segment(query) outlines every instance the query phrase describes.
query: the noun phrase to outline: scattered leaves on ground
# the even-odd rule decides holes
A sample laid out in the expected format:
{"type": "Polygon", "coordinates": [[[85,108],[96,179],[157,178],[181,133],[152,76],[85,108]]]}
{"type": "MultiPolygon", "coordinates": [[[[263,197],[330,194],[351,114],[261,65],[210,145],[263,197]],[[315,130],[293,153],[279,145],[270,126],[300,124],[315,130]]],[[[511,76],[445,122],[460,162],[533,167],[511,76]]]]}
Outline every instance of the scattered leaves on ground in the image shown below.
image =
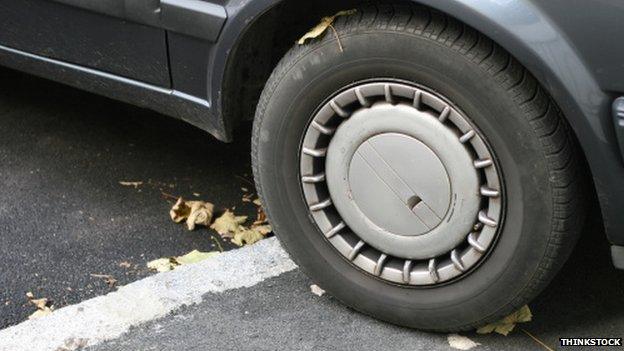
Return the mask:
{"type": "MultiPolygon", "coordinates": [[[[190,231],[194,229],[196,225],[210,226],[210,228],[214,230],[224,239],[231,239],[232,243],[238,246],[251,245],[264,238],[272,232],[272,228],[268,223],[267,217],[258,198],[252,201],[252,196],[244,195],[243,201],[247,200],[257,206],[257,213],[256,218],[250,227],[244,224],[248,221],[248,216],[239,216],[234,213],[233,209],[228,209],[224,212],[212,222],[214,210],[214,205],[210,203],[199,201],[185,201],[180,197],[170,211],[170,217],[174,222],[179,223],[185,221],[190,231]]],[[[177,265],[170,259],[162,259],[149,262],[153,266],[149,268],[159,271],[168,271],[173,269],[177,265]]]]}
{"type": "Polygon", "coordinates": [[[529,307],[526,305],[522,307],[522,308],[508,316],[497,322],[489,324],[478,329],[477,328],[477,333],[482,334],[488,334],[494,332],[498,333],[502,335],[507,336],[514,328],[517,323],[524,323],[532,321],[532,314],[529,307]]]}
{"type": "Polygon", "coordinates": [[[474,348],[480,345],[480,343],[475,342],[467,337],[456,334],[450,334],[447,336],[447,340],[451,348],[461,350],[469,350],[474,348]]]}
{"type": "Polygon", "coordinates": [[[53,312],[54,308],[52,301],[46,298],[35,299],[33,292],[26,292],[26,296],[30,304],[34,305],[38,309],[34,313],[29,316],[28,319],[36,319],[50,314],[53,312]]]}
{"type": "Polygon", "coordinates": [[[173,221],[180,224],[182,221],[186,221],[187,227],[191,231],[195,229],[196,225],[209,226],[213,217],[214,205],[210,203],[201,201],[186,201],[182,198],[179,198],[175,205],[174,205],[170,211],[170,216],[173,221]]]}
{"type": "Polygon", "coordinates": [[[200,262],[213,257],[219,254],[219,252],[202,252],[195,250],[185,255],[176,257],[162,258],[158,259],[148,262],[147,267],[152,270],[159,272],[165,272],[173,270],[178,266],[192,264],[200,262]]]}
{"type": "Polygon", "coordinates": [[[119,181],[119,184],[123,186],[130,187],[134,187],[136,190],[139,186],[143,185],[143,182],[141,181],[119,181]]]}
{"type": "Polygon", "coordinates": [[[323,17],[318,25],[313,28],[302,37],[298,40],[298,44],[301,45],[305,44],[308,39],[312,39],[317,38],[324,34],[333,24],[336,18],[342,16],[348,16],[356,13],[356,10],[352,9],[353,10],[341,11],[332,16],[323,17]]]}
{"type": "Polygon", "coordinates": [[[320,297],[324,295],[327,292],[318,286],[319,285],[314,284],[310,286],[311,292],[315,295],[319,296],[320,297]]]}

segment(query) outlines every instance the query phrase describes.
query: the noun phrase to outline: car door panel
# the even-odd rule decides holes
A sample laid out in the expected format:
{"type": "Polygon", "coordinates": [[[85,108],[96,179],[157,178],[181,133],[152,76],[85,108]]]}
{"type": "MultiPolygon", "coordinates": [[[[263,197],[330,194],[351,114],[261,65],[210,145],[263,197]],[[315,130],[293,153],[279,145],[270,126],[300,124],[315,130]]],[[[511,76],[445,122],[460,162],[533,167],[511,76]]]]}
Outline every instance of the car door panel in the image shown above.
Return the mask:
{"type": "MultiPolygon", "coordinates": [[[[131,22],[124,19],[89,11],[55,1],[43,0],[0,0],[0,44],[11,48],[46,57],[95,69],[163,87],[170,87],[167,55],[166,33],[164,29],[131,22]]],[[[107,0],[107,4],[124,0],[107,0]]]]}

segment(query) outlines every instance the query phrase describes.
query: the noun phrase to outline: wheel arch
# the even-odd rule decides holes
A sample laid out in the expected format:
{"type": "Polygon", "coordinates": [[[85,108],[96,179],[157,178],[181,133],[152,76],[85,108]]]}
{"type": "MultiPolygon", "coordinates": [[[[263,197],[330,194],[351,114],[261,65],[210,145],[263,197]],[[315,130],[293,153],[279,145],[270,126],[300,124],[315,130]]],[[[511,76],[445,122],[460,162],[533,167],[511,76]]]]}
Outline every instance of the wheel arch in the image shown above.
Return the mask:
{"type": "MultiPolygon", "coordinates": [[[[624,178],[624,169],[621,156],[618,151],[610,111],[613,95],[602,90],[599,84],[571,41],[557,26],[551,16],[529,0],[505,1],[483,0],[450,0],[446,1],[428,0],[404,0],[398,2],[421,4],[449,15],[485,34],[507,51],[531,72],[556,102],[571,126],[590,167],[608,235],[613,243],[624,245],[624,222],[618,219],[619,208],[624,207],[624,184],[618,180],[624,178]]],[[[342,2],[338,5],[330,1],[316,1],[307,8],[298,0],[245,0],[238,3],[237,7],[228,9],[228,19],[215,50],[215,62],[212,79],[214,106],[218,115],[223,116],[228,135],[231,136],[235,126],[245,116],[253,116],[253,108],[262,90],[263,85],[280,58],[301,34],[317,22],[321,16],[357,5],[357,0],[342,2]],[[255,70],[249,91],[237,91],[236,81],[255,70]],[[291,22],[297,23],[295,28],[281,22],[286,14],[291,22]],[[256,56],[250,55],[249,49],[269,52],[256,56]],[[278,45],[266,47],[267,38],[278,45]],[[245,64],[247,58],[253,59],[254,65],[245,64]]]]}

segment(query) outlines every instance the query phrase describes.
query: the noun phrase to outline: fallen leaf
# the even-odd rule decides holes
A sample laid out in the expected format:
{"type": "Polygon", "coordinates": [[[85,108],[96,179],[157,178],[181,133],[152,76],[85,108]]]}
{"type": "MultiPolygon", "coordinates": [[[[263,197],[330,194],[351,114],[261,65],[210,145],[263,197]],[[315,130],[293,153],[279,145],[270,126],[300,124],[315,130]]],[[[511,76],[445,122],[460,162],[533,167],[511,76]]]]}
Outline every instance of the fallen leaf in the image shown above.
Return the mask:
{"type": "Polygon", "coordinates": [[[332,26],[336,18],[340,16],[347,16],[356,13],[356,10],[352,9],[354,10],[341,11],[332,16],[323,17],[318,25],[313,28],[297,41],[299,45],[303,45],[309,39],[313,39],[318,37],[322,35],[326,30],[332,26]]]}
{"type": "Polygon", "coordinates": [[[310,286],[311,292],[315,295],[319,296],[320,297],[324,295],[327,292],[318,286],[319,285],[314,284],[310,286]]]}
{"type": "Polygon", "coordinates": [[[227,210],[227,211],[214,221],[214,222],[210,227],[218,233],[225,238],[232,238],[236,232],[243,230],[242,225],[247,220],[247,216],[237,216],[231,211],[227,210]]]}
{"type": "Polygon", "coordinates": [[[158,272],[165,272],[173,270],[177,265],[177,262],[171,258],[161,258],[149,262],[147,263],[147,267],[152,270],[154,270],[158,272]]]}
{"type": "Polygon", "coordinates": [[[268,223],[268,219],[266,215],[266,214],[261,206],[258,206],[257,209],[257,216],[256,221],[252,224],[257,225],[262,225],[268,223]]]}
{"type": "Polygon", "coordinates": [[[262,207],[262,203],[260,199],[259,198],[255,198],[257,199],[253,200],[253,204],[255,204],[255,205],[260,207],[261,205],[262,207]]]}
{"type": "Polygon", "coordinates": [[[30,299],[30,303],[34,305],[37,309],[44,309],[46,306],[48,302],[48,299],[46,298],[42,298],[38,299],[30,299]]]}
{"type": "Polygon", "coordinates": [[[52,313],[53,311],[53,309],[49,307],[44,307],[43,309],[39,309],[32,314],[27,318],[30,320],[37,319],[48,315],[52,313]]]}
{"type": "Polygon", "coordinates": [[[264,235],[260,231],[253,229],[244,229],[238,231],[234,233],[234,236],[231,241],[234,244],[238,246],[251,245],[263,239],[264,235]]]}
{"type": "Polygon", "coordinates": [[[112,288],[113,287],[116,285],[117,281],[114,277],[110,275],[100,274],[91,274],[91,276],[95,278],[99,278],[103,279],[106,284],[110,287],[112,288]]]}
{"type": "Polygon", "coordinates": [[[201,201],[184,201],[183,198],[179,198],[175,205],[174,205],[170,211],[170,217],[174,222],[179,223],[186,220],[187,228],[190,230],[194,230],[197,225],[209,226],[213,216],[214,206],[213,204],[201,201]]]}
{"type": "Polygon", "coordinates": [[[456,334],[450,334],[447,336],[447,340],[451,348],[461,350],[469,350],[476,347],[480,345],[480,343],[475,342],[467,337],[456,334]]]}
{"type": "Polygon", "coordinates": [[[507,336],[514,328],[517,323],[524,323],[532,321],[532,314],[529,307],[526,305],[522,307],[522,308],[497,322],[489,324],[476,330],[478,334],[488,334],[494,332],[498,333],[502,335],[507,336]]]}
{"type": "Polygon", "coordinates": [[[38,309],[34,313],[29,316],[28,319],[34,319],[42,317],[48,315],[53,312],[54,307],[52,305],[52,301],[46,298],[40,298],[35,300],[33,292],[27,292],[26,295],[30,303],[34,305],[38,309]]]}
{"type": "Polygon", "coordinates": [[[239,229],[235,232],[231,242],[238,246],[251,245],[263,239],[267,235],[272,232],[272,227],[269,225],[261,225],[253,224],[250,229],[239,225],[239,229]]]}
{"type": "Polygon", "coordinates": [[[132,187],[134,187],[136,190],[139,186],[143,185],[143,182],[141,181],[119,181],[119,184],[123,186],[132,187]]]}
{"type": "Polygon", "coordinates": [[[272,226],[268,225],[253,225],[251,229],[256,231],[265,236],[273,232],[272,226]]]}
{"type": "Polygon", "coordinates": [[[127,261],[123,261],[119,263],[119,267],[124,268],[129,268],[133,265],[129,262],[127,261]]]}
{"type": "Polygon", "coordinates": [[[162,258],[148,262],[147,267],[152,270],[159,272],[165,272],[173,270],[178,266],[191,264],[200,262],[213,257],[219,254],[219,252],[201,252],[197,250],[194,250],[189,253],[182,256],[166,258],[162,258]]]}
{"type": "Polygon", "coordinates": [[[213,257],[219,254],[219,252],[202,252],[195,250],[187,254],[174,259],[179,265],[183,265],[197,263],[202,261],[213,257]]]}

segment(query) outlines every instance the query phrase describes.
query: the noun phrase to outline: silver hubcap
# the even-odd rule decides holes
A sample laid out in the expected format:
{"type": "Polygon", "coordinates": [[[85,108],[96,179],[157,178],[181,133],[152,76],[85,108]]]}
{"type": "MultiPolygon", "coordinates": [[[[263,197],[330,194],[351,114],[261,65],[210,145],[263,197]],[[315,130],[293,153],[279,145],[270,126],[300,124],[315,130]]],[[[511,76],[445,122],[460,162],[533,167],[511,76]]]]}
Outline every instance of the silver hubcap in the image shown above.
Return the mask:
{"type": "Polygon", "coordinates": [[[303,191],[313,219],[332,245],[357,267],[388,281],[412,285],[428,285],[441,283],[462,275],[479,262],[494,241],[502,212],[500,179],[492,155],[479,133],[463,115],[439,95],[406,84],[381,82],[361,84],[342,92],[321,108],[313,119],[304,137],[301,154],[301,170],[303,191]]]}

